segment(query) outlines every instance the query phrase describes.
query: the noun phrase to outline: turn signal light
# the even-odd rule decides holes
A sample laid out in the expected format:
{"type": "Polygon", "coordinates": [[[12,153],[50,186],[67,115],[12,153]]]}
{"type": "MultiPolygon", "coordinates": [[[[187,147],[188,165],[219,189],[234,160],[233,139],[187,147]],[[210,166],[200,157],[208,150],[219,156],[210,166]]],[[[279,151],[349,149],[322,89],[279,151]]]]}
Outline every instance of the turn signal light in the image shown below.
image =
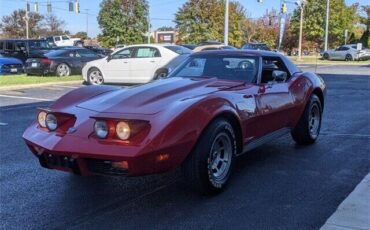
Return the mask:
{"type": "Polygon", "coordinates": [[[158,154],[160,155],[156,156],[156,161],[161,162],[159,161],[164,161],[169,159],[169,154],[158,154]]]}
{"type": "Polygon", "coordinates": [[[112,162],[112,167],[122,169],[128,169],[128,162],[126,161],[121,161],[119,162],[112,162]]]}

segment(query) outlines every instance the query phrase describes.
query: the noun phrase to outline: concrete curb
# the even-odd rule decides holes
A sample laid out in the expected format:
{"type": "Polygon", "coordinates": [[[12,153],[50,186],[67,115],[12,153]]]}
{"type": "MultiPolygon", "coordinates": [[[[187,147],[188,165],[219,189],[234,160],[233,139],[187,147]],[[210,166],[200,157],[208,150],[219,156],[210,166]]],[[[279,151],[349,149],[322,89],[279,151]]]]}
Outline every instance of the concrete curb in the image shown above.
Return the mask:
{"type": "Polygon", "coordinates": [[[343,230],[347,229],[360,230],[366,230],[370,229],[370,172],[356,187],[346,199],[341,203],[337,209],[332,215],[320,229],[321,230],[343,230]]]}
{"type": "Polygon", "coordinates": [[[25,89],[28,88],[34,88],[46,86],[61,85],[72,85],[78,83],[82,84],[84,82],[81,80],[77,80],[75,81],[54,82],[42,83],[36,84],[32,84],[18,85],[0,86],[0,91],[9,90],[25,89]]]}

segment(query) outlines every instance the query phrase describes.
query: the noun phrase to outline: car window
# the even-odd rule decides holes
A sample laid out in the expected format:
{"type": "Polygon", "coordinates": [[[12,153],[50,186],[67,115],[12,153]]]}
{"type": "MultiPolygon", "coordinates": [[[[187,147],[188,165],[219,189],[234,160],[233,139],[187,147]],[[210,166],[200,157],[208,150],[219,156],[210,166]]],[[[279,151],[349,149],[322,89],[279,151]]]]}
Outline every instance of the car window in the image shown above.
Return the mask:
{"type": "Polygon", "coordinates": [[[17,51],[26,50],[26,47],[25,42],[21,41],[17,41],[15,44],[15,50],[17,51]]]}
{"type": "Polygon", "coordinates": [[[64,35],[63,37],[62,35],[62,40],[69,40],[69,37],[64,35]]]}
{"type": "Polygon", "coordinates": [[[77,54],[82,57],[96,57],[96,53],[95,53],[92,51],[85,49],[80,49],[82,50],[77,50],[76,57],[77,55],[77,54]]]}
{"type": "Polygon", "coordinates": [[[112,55],[112,59],[117,59],[132,58],[134,54],[134,50],[136,49],[132,48],[125,48],[127,49],[123,49],[117,52],[112,55]]]}
{"type": "Polygon", "coordinates": [[[30,49],[38,49],[51,48],[51,45],[46,41],[48,40],[30,40],[29,42],[28,40],[28,45],[30,49]]]}
{"type": "Polygon", "coordinates": [[[186,61],[181,66],[177,68],[171,73],[169,77],[216,77],[220,79],[229,80],[234,80],[250,82],[256,82],[259,67],[259,61],[258,57],[250,57],[248,56],[244,57],[222,56],[206,56],[204,57],[194,57],[190,58],[186,61]]]}
{"type": "Polygon", "coordinates": [[[170,46],[163,46],[168,49],[169,49],[174,52],[181,55],[184,54],[189,54],[193,52],[189,49],[185,47],[181,46],[178,46],[172,45],[170,46]]]}
{"type": "Polygon", "coordinates": [[[54,37],[55,42],[56,41],[60,41],[61,40],[60,37],[54,37]]]}
{"type": "Polygon", "coordinates": [[[148,58],[159,57],[161,56],[159,50],[155,48],[151,47],[139,47],[137,50],[136,54],[136,58],[148,58]]]}
{"type": "Polygon", "coordinates": [[[290,77],[289,72],[287,68],[281,58],[277,57],[270,57],[266,56],[262,58],[262,62],[263,62],[262,68],[261,83],[267,83],[273,81],[274,81],[274,79],[272,75],[273,71],[277,70],[286,72],[287,74],[287,78],[289,78],[290,77]]]}
{"type": "Polygon", "coordinates": [[[0,50],[3,50],[4,48],[4,42],[2,41],[0,41],[0,50]]]}
{"type": "Polygon", "coordinates": [[[201,49],[201,51],[214,50],[218,50],[221,48],[215,47],[207,47],[209,48],[205,48],[201,49]]]}
{"type": "Polygon", "coordinates": [[[7,41],[6,44],[5,49],[8,50],[14,50],[14,41],[7,41]]]}

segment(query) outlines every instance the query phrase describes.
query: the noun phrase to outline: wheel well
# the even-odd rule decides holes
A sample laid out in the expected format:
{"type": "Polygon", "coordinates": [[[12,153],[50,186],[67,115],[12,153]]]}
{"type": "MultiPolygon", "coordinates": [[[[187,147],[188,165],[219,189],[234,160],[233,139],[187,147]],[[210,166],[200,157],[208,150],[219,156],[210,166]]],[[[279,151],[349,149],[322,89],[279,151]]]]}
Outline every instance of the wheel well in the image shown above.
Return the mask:
{"type": "Polygon", "coordinates": [[[229,112],[224,112],[213,118],[213,120],[211,122],[217,119],[224,119],[228,121],[232,126],[235,132],[236,139],[237,145],[237,153],[241,153],[241,152],[243,148],[243,137],[242,130],[240,125],[239,120],[233,113],[229,112]]]}
{"type": "Polygon", "coordinates": [[[314,94],[319,97],[322,109],[324,109],[324,97],[322,92],[320,88],[316,88],[313,92],[312,94],[314,94]]]}

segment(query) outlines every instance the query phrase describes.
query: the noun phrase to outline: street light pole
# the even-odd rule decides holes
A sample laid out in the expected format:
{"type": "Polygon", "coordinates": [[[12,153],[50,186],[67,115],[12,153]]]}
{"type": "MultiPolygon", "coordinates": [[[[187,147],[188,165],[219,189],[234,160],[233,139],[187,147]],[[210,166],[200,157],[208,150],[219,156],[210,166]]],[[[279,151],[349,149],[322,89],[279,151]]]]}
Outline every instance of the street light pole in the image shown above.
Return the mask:
{"type": "Polygon", "coordinates": [[[29,39],[29,23],[28,8],[28,0],[26,0],[25,3],[25,18],[24,18],[26,25],[26,38],[29,39]]]}
{"type": "Polygon", "coordinates": [[[86,30],[87,40],[89,36],[88,37],[88,32],[89,26],[88,28],[88,23],[89,9],[86,9],[86,30]]]}
{"type": "Polygon", "coordinates": [[[300,25],[299,42],[298,55],[298,59],[296,60],[301,61],[302,59],[302,41],[303,25],[303,14],[304,6],[304,2],[302,1],[300,5],[301,12],[300,13],[300,25]]]}
{"type": "Polygon", "coordinates": [[[227,45],[228,45],[228,37],[229,21],[229,0],[226,0],[225,3],[225,11],[224,28],[224,44],[227,45]]]}
{"type": "Polygon", "coordinates": [[[330,4],[330,0],[327,0],[326,15],[326,19],[325,34],[325,50],[328,50],[328,34],[329,20],[330,4]]]}

